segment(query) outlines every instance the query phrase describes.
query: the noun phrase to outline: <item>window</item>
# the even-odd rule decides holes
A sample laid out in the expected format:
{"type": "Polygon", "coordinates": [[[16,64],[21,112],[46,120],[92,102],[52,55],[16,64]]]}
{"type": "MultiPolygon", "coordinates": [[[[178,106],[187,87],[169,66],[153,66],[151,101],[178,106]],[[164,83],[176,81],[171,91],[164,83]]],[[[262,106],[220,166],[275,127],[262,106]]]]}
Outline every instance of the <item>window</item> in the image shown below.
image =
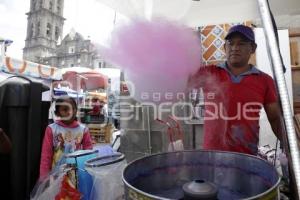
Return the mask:
{"type": "Polygon", "coordinates": [[[58,40],[59,36],[59,29],[56,25],[55,30],[55,40],[58,40]]]}
{"type": "Polygon", "coordinates": [[[56,5],[57,9],[55,10],[57,10],[57,14],[60,14],[61,12],[61,0],[57,0],[57,7],[56,5]]]}
{"type": "Polygon", "coordinates": [[[74,67],[74,64],[70,64],[70,67],[74,67]]]}
{"type": "Polygon", "coordinates": [[[42,7],[42,5],[43,1],[41,0],[32,0],[32,6],[31,4],[32,11],[38,10],[38,9],[42,7]]]}
{"type": "Polygon", "coordinates": [[[32,11],[35,11],[36,7],[36,0],[32,0],[32,11]]]}
{"type": "Polygon", "coordinates": [[[51,28],[52,30],[52,25],[49,23],[47,23],[46,31],[46,35],[49,37],[51,37],[51,30],[52,32],[51,28]]]}
{"type": "Polygon", "coordinates": [[[40,22],[37,23],[36,32],[36,36],[39,36],[40,32],[40,22]]]}
{"type": "Polygon", "coordinates": [[[45,7],[43,6],[44,4],[44,0],[40,0],[40,8],[41,8],[45,7]]]}
{"type": "Polygon", "coordinates": [[[49,3],[49,9],[51,12],[53,8],[53,4],[51,0],[49,3]]]}
{"type": "Polygon", "coordinates": [[[75,52],[75,50],[74,46],[70,46],[72,47],[69,47],[69,53],[71,54],[75,52]]]}
{"type": "Polygon", "coordinates": [[[41,6],[42,4],[42,0],[38,1],[40,0],[32,0],[32,2],[31,7],[32,11],[38,10],[41,6]]]}
{"type": "Polygon", "coordinates": [[[40,3],[39,0],[37,0],[36,5],[36,6],[37,11],[40,7],[40,3]]]}
{"type": "Polygon", "coordinates": [[[57,6],[57,14],[60,14],[61,13],[61,9],[60,6],[57,6]]]}
{"type": "Polygon", "coordinates": [[[29,31],[28,36],[28,38],[33,38],[34,36],[34,25],[32,24],[31,23],[30,28],[28,31],[29,31]]]}
{"type": "Polygon", "coordinates": [[[99,68],[105,68],[105,62],[101,61],[103,62],[99,62],[98,65],[99,68]]]}

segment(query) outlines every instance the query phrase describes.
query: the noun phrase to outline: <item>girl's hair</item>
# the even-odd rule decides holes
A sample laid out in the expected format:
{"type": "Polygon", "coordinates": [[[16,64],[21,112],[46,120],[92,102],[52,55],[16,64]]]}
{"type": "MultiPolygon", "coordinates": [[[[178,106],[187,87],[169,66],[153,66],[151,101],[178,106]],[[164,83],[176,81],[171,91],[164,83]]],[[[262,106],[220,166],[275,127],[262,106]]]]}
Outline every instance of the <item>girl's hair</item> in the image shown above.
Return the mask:
{"type": "Polygon", "coordinates": [[[67,96],[68,97],[62,97],[58,98],[55,102],[55,112],[54,112],[56,116],[59,116],[59,111],[58,113],[59,107],[63,104],[61,103],[67,102],[67,103],[71,102],[73,110],[77,111],[77,105],[76,101],[72,98],[67,96]]]}

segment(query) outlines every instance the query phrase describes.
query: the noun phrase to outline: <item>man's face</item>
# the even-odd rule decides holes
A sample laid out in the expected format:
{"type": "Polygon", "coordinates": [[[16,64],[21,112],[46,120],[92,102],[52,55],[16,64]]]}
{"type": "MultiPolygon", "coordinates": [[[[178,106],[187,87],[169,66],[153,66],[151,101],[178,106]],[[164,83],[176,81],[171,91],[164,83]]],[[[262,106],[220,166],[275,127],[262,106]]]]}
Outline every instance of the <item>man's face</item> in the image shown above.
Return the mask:
{"type": "Polygon", "coordinates": [[[227,61],[228,64],[233,67],[243,67],[247,65],[250,58],[251,54],[255,52],[256,48],[256,44],[248,40],[242,35],[238,33],[234,33],[225,43],[225,50],[227,61]]]}

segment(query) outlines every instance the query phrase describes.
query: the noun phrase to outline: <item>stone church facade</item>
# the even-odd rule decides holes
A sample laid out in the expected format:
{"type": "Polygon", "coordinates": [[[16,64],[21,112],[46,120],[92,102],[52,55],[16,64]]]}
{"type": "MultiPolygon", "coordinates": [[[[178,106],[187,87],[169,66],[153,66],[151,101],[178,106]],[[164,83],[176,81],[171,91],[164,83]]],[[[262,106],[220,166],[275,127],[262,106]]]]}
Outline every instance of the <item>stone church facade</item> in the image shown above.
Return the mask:
{"type": "Polygon", "coordinates": [[[84,39],[81,34],[72,29],[69,34],[67,34],[61,42],[61,43],[57,45],[54,55],[50,55],[43,58],[43,63],[54,66],[57,66],[61,68],[68,67],[81,67],[96,68],[100,68],[105,67],[105,63],[103,59],[99,55],[96,50],[92,42],[88,39],[84,39]]]}
{"type": "Polygon", "coordinates": [[[30,0],[30,10],[27,14],[27,34],[25,42],[25,47],[23,50],[23,59],[34,62],[54,66],[60,68],[82,66],[80,67],[99,68],[106,67],[106,63],[97,52],[91,40],[85,38],[73,29],[62,40],[63,27],[65,19],[63,16],[64,0],[30,0]]]}

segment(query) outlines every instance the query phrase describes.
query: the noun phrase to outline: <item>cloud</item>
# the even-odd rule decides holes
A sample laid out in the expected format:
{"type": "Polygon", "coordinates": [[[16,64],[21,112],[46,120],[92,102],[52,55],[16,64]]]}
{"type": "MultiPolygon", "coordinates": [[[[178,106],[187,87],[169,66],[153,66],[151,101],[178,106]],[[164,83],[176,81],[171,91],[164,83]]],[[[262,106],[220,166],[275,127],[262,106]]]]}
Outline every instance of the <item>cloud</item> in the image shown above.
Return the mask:
{"type": "MultiPolygon", "coordinates": [[[[111,9],[94,0],[64,0],[64,16],[66,20],[63,28],[64,32],[64,36],[70,32],[71,28],[75,28],[75,30],[83,35],[86,40],[89,35],[92,41],[102,44],[106,41],[114,27],[114,18],[115,12],[111,9]]],[[[25,42],[27,26],[27,17],[25,13],[29,12],[30,6],[30,0],[0,0],[0,11],[1,15],[0,22],[0,37],[4,37],[14,41],[12,45],[8,49],[8,55],[17,58],[22,58],[22,50],[25,46],[25,42]]]]}
{"type": "Polygon", "coordinates": [[[22,49],[25,45],[24,41],[26,36],[26,24],[27,18],[25,14],[28,11],[29,7],[29,1],[25,0],[26,1],[14,0],[1,0],[0,3],[0,13],[1,11],[0,25],[1,29],[0,30],[0,37],[2,37],[10,39],[14,41],[12,45],[8,48],[8,55],[18,58],[22,58],[22,49]]]}
{"type": "Polygon", "coordinates": [[[12,8],[14,3],[14,0],[0,0],[0,5],[2,5],[7,8],[12,8]]]}
{"type": "Polygon", "coordinates": [[[114,14],[115,14],[113,10],[94,0],[79,0],[75,1],[68,0],[70,1],[65,1],[65,11],[64,15],[67,20],[66,21],[64,29],[65,35],[69,32],[71,28],[75,28],[76,31],[80,33],[86,38],[90,35],[91,40],[102,43],[108,36],[111,32],[113,28],[114,24],[114,14]]]}

